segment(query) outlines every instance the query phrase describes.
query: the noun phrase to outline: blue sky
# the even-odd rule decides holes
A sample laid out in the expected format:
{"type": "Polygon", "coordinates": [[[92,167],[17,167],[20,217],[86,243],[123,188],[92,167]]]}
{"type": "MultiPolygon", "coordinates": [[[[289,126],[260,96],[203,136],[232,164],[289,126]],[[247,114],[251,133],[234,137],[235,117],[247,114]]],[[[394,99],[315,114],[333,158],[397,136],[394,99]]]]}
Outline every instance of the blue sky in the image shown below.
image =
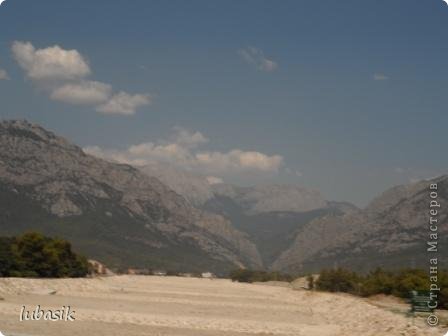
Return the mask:
{"type": "Polygon", "coordinates": [[[362,205],[390,186],[447,173],[448,158],[445,154],[447,141],[448,72],[445,63],[448,58],[448,6],[441,0],[237,1],[72,1],[45,1],[6,0],[0,7],[0,67],[4,72],[0,85],[0,118],[24,118],[36,122],[101,155],[136,163],[151,159],[163,159],[181,167],[239,184],[292,183],[319,189],[328,199],[347,200],[362,205]],[[71,50],[74,62],[67,65],[57,58],[71,50]],[[92,97],[91,91],[73,92],[81,86],[93,89],[98,94],[92,97]]]}

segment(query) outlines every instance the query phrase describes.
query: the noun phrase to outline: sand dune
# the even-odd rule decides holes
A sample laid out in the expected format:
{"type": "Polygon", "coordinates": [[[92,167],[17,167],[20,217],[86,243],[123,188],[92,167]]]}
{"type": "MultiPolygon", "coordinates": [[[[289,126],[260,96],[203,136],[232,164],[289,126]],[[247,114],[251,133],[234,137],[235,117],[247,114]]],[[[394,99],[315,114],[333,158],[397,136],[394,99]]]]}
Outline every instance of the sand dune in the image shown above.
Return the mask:
{"type": "Polygon", "coordinates": [[[228,280],[216,280],[170,277],[116,276],[107,278],[42,280],[20,279],[0,279],[0,308],[0,329],[6,336],[21,335],[46,335],[50,336],[79,335],[181,336],[261,335],[292,336],[361,335],[381,336],[408,335],[442,335],[442,330],[427,327],[422,319],[412,319],[402,314],[394,313],[371,304],[366,300],[346,295],[310,292],[286,287],[233,283],[228,280]],[[75,310],[75,322],[26,321],[19,322],[20,309],[23,304],[30,310],[39,304],[44,309],[55,309],[69,305],[75,310]]]}

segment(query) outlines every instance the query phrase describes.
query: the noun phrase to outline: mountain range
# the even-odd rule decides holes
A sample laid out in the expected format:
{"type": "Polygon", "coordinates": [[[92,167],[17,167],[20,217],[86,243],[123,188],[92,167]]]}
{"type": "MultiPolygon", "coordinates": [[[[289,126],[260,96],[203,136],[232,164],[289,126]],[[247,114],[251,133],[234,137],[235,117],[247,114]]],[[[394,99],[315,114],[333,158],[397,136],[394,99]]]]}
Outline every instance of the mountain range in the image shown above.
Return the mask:
{"type": "MultiPolygon", "coordinates": [[[[295,273],[304,273],[336,265],[368,269],[378,266],[394,267],[426,265],[426,243],[428,231],[428,187],[430,183],[439,183],[438,200],[446,210],[448,195],[448,176],[442,176],[432,180],[392,188],[376,198],[363,210],[349,203],[328,201],[317,191],[290,185],[271,185],[244,187],[227,184],[158,162],[139,167],[109,161],[86,154],[81,148],[35,124],[20,120],[0,121],[0,235],[11,235],[32,229],[70,239],[76,249],[116,269],[132,267],[186,271],[212,271],[218,274],[224,274],[236,267],[277,270],[295,273]]],[[[448,227],[446,212],[439,217],[440,232],[445,233],[448,227]]]]}

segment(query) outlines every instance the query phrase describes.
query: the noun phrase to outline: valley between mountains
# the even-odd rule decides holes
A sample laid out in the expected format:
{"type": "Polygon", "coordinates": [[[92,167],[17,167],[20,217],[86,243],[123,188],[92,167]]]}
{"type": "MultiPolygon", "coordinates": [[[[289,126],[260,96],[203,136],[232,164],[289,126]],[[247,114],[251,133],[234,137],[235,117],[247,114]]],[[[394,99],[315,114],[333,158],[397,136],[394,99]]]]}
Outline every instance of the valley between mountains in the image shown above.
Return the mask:
{"type": "MultiPolygon", "coordinates": [[[[365,270],[380,266],[388,268],[426,266],[426,247],[429,212],[429,183],[438,183],[438,201],[446,210],[448,197],[448,176],[441,176],[430,180],[392,188],[377,197],[363,210],[349,203],[328,201],[317,191],[290,185],[272,185],[244,187],[209,181],[205,176],[195,175],[160,162],[138,167],[112,162],[90,155],[77,146],[38,125],[20,120],[0,121],[0,235],[13,235],[33,230],[70,239],[78,251],[115,269],[122,269],[130,267],[171,270],[184,272],[207,271],[224,274],[235,268],[267,269],[293,273],[305,273],[317,271],[323,267],[341,266],[365,270]]],[[[446,237],[448,211],[439,216],[439,235],[446,237]]],[[[448,256],[441,248],[440,254],[448,256]]]]}

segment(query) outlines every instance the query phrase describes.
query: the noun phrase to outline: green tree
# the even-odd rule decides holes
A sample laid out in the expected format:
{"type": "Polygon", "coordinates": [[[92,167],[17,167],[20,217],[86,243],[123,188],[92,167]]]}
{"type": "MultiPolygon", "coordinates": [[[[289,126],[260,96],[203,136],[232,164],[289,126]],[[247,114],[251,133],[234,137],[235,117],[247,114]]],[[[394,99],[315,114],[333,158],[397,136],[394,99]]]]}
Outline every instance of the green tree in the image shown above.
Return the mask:
{"type": "Polygon", "coordinates": [[[364,296],[369,296],[382,293],[388,295],[392,294],[395,285],[395,281],[393,273],[384,270],[380,268],[378,268],[367,275],[362,283],[361,294],[364,296]]]}
{"type": "Polygon", "coordinates": [[[411,291],[427,291],[430,286],[430,282],[427,274],[423,270],[415,269],[406,269],[399,271],[394,280],[395,284],[393,289],[392,294],[399,297],[405,298],[409,297],[411,291]]]}
{"type": "Polygon", "coordinates": [[[86,258],[77,254],[72,251],[71,245],[68,241],[61,239],[53,239],[36,232],[30,232],[16,238],[0,238],[0,276],[41,277],[84,277],[89,271],[88,263],[86,258]]]}
{"type": "Polygon", "coordinates": [[[6,277],[11,276],[18,271],[18,263],[17,256],[14,252],[12,247],[15,239],[7,237],[0,237],[0,277],[6,277]]]}
{"type": "Polygon", "coordinates": [[[316,282],[316,288],[320,290],[328,291],[333,292],[339,292],[354,293],[358,292],[359,286],[362,279],[355,273],[345,269],[340,268],[332,270],[325,270],[321,272],[319,278],[316,282]]]}

